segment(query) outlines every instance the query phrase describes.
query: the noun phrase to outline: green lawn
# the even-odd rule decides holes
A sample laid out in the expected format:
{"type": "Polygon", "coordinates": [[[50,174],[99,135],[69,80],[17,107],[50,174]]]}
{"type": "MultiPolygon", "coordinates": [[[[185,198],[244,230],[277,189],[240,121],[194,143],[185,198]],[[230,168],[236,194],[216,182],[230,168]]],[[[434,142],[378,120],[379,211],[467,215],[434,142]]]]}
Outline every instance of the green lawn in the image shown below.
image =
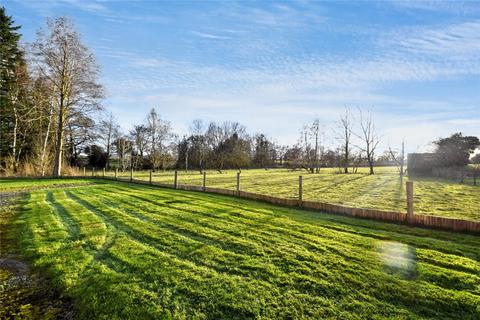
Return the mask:
{"type": "Polygon", "coordinates": [[[53,188],[29,192],[22,201],[21,210],[8,226],[8,237],[14,240],[19,251],[35,268],[49,274],[53,284],[73,299],[79,319],[308,319],[332,318],[341,319],[376,319],[385,318],[408,319],[426,318],[435,319],[480,319],[480,237],[435,231],[285,208],[230,197],[111,182],[72,188],[53,188]]]}
{"type": "MultiPolygon", "coordinates": [[[[395,168],[377,168],[377,174],[369,175],[366,168],[361,168],[358,174],[338,174],[338,169],[322,169],[321,174],[308,174],[304,171],[291,171],[283,169],[269,170],[258,169],[254,170],[243,170],[241,174],[241,190],[258,193],[287,198],[296,198],[298,194],[298,176],[303,175],[303,194],[304,200],[311,200],[356,207],[405,212],[406,208],[406,202],[405,183],[408,178],[401,180],[398,175],[395,168]]],[[[473,220],[480,220],[480,186],[473,186],[471,181],[464,184],[443,179],[414,178],[415,212],[425,214],[473,220]]],[[[207,171],[207,186],[230,189],[236,189],[236,170],[228,170],[221,173],[214,171],[207,171]]],[[[197,171],[179,171],[178,184],[202,185],[202,175],[197,171]]],[[[173,184],[173,171],[156,172],[153,177],[153,181],[164,183],[173,184]]],[[[149,180],[149,172],[135,172],[134,179],[149,180]]],[[[128,177],[130,173],[125,171],[118,176],[128,177]]],[[[113,177],[113,171],[106,174],[113,177]]]]}
{"type": "Polygon", "coordinates": [[[4,193],[30,191],[43,188],[50,187],[67,187],[85,185],[92,184],[92,179],[43,179],[27,178],[5,179],[0,178],[0,193],[4,193]]]}

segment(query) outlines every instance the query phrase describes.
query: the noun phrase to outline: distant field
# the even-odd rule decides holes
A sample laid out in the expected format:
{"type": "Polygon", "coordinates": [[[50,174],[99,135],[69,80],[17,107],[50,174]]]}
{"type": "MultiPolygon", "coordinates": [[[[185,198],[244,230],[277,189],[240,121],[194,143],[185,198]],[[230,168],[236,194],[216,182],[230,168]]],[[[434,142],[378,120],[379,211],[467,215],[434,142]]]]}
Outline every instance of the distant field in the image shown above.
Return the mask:
{"type": "MultiPolygon", "coordinates": [[[[73,299],[77,315],[82,319],[317,319],[325,318],[348,319],[421,319],[479,319],[480,312],[480,237],[434,231],[272,206],[236,198],[114,182],[68,188],[52,188],[54,183],[67,184],[72,180],[29,181],[31,188],[41,182],[47,189],[30,192],[22,201],[20,211],[9,225],[8,238],[13,239],[20,253],[28,259],[36,269],[48,271],[54,285],[73,299]]],[[[307,178],[307,184],[325,180],[323,195],[335,181],[349,180],[359,190],[370,190],[362,184],[391,186],[394,176],[386,174],[374,177],[321,175],[307,178]]],[[[264,185],[253,185],[253,177],[262,175],[259,171],[244,172],[246,182],[250,173],[252,189],[267,190],[264,185]]],[[[298,173],[271,172],[278,182],[294,178],[298,173]]],[[[369,198],[356,197],[365,203],[376,198],[368,191],[369,198]]],[[[27,190],[29,185],[23,180],[17,184],[27,190]]],[[[230,173],[218,176],[218,180],[230,178],[230,173]]],[[[348,199],[336,191],[337,199],[348,199]]],[[[4,181],[0,181],[0,189],[5,188],[4,181]]],[[[15,183],[10,183],[9,189],[15,188],[15,183]]]]}
{"type": "MultiPolygon", "coordinates": [[[[298,194],[298,176],[303,175],[303,194],[304,200],[312,200],[349,206],[406,212],[406,204],[405,182],[409,178],[400,179],[395,168],[377,168],[375,175],[369,175],[364,167],[356,174],[338,174],[336,169],[322,169],[321,174],[308,174],[304,171],[291,171],[283,169],[269,170],[258,169],[252,170],[243,170],[241,174],[241,190],[288,198],[296,198],[298,194]]],[[[464,184],[443,179],[415,178],[414,182],[415,196],[415,209],[417,213],[476,220],[480,220],[480,186],[473,186],[471,180],[464,184]]],[[[207,186],[230,189],[236,189],[236,170],[228,170],[221,173],[214,171],[207,171],[207,186]]],[[[178,184],[202,185],[202,175],[197,171],[179,171],[178,184]]],[[[173,184],[173,171],[154,173],[153,180],[158,182],[173,184]]],[[[135,179],[149,180],[149,172],[135,172],[135,179]]],[[[118,175],[128,177],[130,173],[125,172],[118,175]]],[[[114,175],[111,171],[107,175],[114,175]]]]}

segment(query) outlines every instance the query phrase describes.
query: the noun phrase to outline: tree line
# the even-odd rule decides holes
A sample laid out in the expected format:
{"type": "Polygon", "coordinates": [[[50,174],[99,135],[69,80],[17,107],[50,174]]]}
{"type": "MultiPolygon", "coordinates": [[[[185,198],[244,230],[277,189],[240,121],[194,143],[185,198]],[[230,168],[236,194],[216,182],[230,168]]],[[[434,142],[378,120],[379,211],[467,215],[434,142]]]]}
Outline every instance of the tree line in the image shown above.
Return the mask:
{"type": "Polygon", "coordinates": [[[171,123],[161,117],[156,109],[152,108],[142,123],[136,124],[127,132],[123,132],[112,114],[99,123],[96,144],[85,147],[88,163],[83,165],[97,168],[142,169],[165,170],[171,168],[194,170],[216,169],[220,172],[225,169],[260,168],[284,167],[294,169],[303,169],[311,173],[319,173],[322,167],[338,167],[343,172],[356,171],[359,166],[369,166],[373,175],[375,164],[393,164],[393,159],[398,157],[398,152],[390,151],[378,156],[376,154],[380,139],[374,125],[372,114],[359,110],[359,132],[354,131],[352,111],[347,108],[344,114],[339,118],[334,139],[339,146],[335,149],[327,148],[325,141],[325,127],[318,118],[303,126],[300,131],[298,142],[293,145],[281,145],[263,133],[249,134],[243,124],[231,121],[207,123],[200,119],[193,120],[189,127],[189,133],[181,137],[173,131],[171,123]]]}
{"type": "Polygon", "coordinates": [[[0,88],[0,166],[2,171],[8,173],[34,173],[60,175],[65,164],[69,167],[78,165],[85,146],[95,140],[95,119],[102,108],[100,104],[103,94],[103,87],[98,83],[99,69],[92,54],[82,41],[72,22],[64,17],[48,20],[45,28],[39,31],[35,42],[22,48],[19,43],[20,39],[19,26],[15,25],[13,19],[7,15],[4,8],[0,8],[0,48],[1,58],[0,73],[1,77],[0,88]]]}
{"type": "MultiPolygon", "coordinates": [[[[400,175],[404,173],[405,148],[403,142],[401,148],[378,151],[382,137],[377,130],[373,115],[370,111],[346,108],[339,116],[335,124],[327,127],[318,118],[303,126],[299,132],[298,141],[292,145],[282,145],[263,133],[249,134],[245,126],[237,122],[205,122],[199,119],[193,121],[186,135],[180,136],[174,132],[171,122],[161,116],[157,109],[153,108],[146,114],[142,123],[135,124],[127,131],[123,130],[112,113],[105,111],[101,104],[104,94],[103,86],[98,82],[99,68],[92,53],[83,43],[71,20],[65,17],[47,20],[46,26],[40,30],[34,43],[21,47],[19,28],[4,9],[0,7],[0,51],[1,55],[0,76],[0,174],[61,175],[76,167],[165,170],[171,168],[202,171],[206,169],[224,170],[229,169],[282,167],[305,170],[311,173],[319,173],[322,167],[338,167],[342,173],[356,172],[359,166],[367,166],[373,175],[375,165],[397,165],[400,175]]],[[[445,148],[451,148],[452,140],[438,140],[437,149],[444,153],[445,148]]],[[[476,145],[469,137],[470,141],[469,146],[476,145]]]]}

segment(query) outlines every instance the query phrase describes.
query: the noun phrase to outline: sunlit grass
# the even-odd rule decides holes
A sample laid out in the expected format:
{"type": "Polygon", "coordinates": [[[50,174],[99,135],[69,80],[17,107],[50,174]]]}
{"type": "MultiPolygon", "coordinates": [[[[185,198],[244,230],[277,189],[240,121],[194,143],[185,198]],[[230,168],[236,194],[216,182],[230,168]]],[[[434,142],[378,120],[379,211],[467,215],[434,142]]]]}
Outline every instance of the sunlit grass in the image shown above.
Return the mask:
{"type": "Polygon", "coordinates": [[[76,186],[88,184],[92,183],[92,179],[83,179],[79,178],[71,179],[46,179],[30,178],[26,178],[4,179],[0,178],[0,192],[16,192],[25,191],[50,187],[59,187],[76,186]]]}
{"type": "MultiPolygon", "coordinates": [[[[309,174],[304,171],[293,171],[282,169],[263,170],[265,169],[243,170],[241,174],[241,190],[286,198],[298,198],[298,176],[303,175],[303,200],[311,200],[356,207],[406,212],[406,200],[405,183],[408,177],[401,180],[395,168],[382,167],[377,169],[375,175],[369,175],[366,168],[360,168],[358,174],[339,174],[337,169],[328,168],[322,169],[320,174],[309,174]]],[[[480,220],[480,186],[443,179],[425,178],[414,178],[415,212],[422,214],[426,214],[476,220],[480,220]]],[[[207,186],[234,190],[236,186],[236,170],[226,170],[221,173],[214,171],[207,171],[207,186]]],[[[178,183],[183,184],[201,186],[203,182],[203,176],[197,171],[178,171],[178,183]]],[[[171,171],[161,172],[153,173],[153,181],[168,184],[173,184],[175,174],[171,171]]],[[[149,171],[134,172],[134,179],[149,180],[149,171]]],[[[129,177],[130,171],[117,174],[122,177],[129,177]]],[[[108,172],[107,176],[112,176],[113,172],[108,172]]]]}
{"type": "Polygon", "coordinates": [[[74,299],[79,319],[159,319],[164,318],[187,319],[273,319],[330,318],[355,319],[394,318],[398,319],[441,318],[474,319],[480,317],[480,237],[432,231],[422,229],[278,207],[230,197],[111,182],[94,185],[32,192],[22,203],[23,210],[10,229],[18,236],[21,251],[34,265],[51,275],[55,284],[74,299]]]}

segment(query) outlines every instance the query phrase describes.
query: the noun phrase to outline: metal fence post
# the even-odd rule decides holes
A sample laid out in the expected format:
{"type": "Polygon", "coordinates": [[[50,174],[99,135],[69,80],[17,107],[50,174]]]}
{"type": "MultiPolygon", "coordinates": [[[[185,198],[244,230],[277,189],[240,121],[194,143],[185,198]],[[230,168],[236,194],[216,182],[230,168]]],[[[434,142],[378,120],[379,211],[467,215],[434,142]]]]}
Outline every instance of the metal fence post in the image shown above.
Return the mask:
{"type": "Polygon", "coordinates": [[[406,184],[407,205],[407,212],[408,222],[412,223],[414,220],[414,213],[413,186],[413,181],[407,181],[406,184]]]}
{"type": "Polygon", "coordinates": [[[303,177],[301,176],[299,176],[298,185],[298,195],[299,205],[302,206],[303,198],[303,177]]]}

